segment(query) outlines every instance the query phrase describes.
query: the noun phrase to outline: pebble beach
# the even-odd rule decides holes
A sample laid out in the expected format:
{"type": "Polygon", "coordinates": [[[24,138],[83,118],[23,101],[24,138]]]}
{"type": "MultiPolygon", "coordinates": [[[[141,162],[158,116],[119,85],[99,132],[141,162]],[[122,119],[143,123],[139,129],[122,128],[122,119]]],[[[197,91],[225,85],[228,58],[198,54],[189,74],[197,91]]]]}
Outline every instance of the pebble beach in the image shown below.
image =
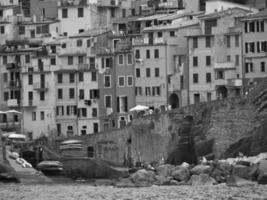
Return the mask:
{"type": "Polygon", "coordinates": [[[213,199],[220,200],[224,199],[233,200],[242,200],[246,199],[251,200],[267,200],[267,186],[255,184],[253,185],[241,187],[229,187],[224,184],[203,187],[199,186],[156,186],[140,188],[118,188],[111,186],[94,186],[86,184],[77,184],[39,184],[35,185],[27,184],[0,184],[0,200],[19,200],[23,199],[28,200],[103,200],[147,200],[164,199],[189,200],[187,199],[202,200],[213,199]]]}

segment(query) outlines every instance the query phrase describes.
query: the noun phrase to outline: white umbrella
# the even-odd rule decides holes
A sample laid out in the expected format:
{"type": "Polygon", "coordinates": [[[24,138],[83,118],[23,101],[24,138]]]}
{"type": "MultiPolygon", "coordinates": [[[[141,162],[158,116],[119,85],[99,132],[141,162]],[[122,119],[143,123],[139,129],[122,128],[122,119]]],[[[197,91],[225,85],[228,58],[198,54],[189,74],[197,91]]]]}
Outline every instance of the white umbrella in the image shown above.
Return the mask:
{"type": "Polygon", "coordinates": [[[150,107],[139,105],[136,106],[130,109],[130,111],[142,111],[150,109],[148,108],[150,107]]]}
{"type": "Polygon", "coordinates": [[[0,114],[6,114],[6,112],[2,111],[0,111],[0,114]]]}
{"type": "Polygon", "coordinates": [[[22,113],[16,110],[9,110],[5,112],[8,113],[15,113],[20,114],[22,113]]]}

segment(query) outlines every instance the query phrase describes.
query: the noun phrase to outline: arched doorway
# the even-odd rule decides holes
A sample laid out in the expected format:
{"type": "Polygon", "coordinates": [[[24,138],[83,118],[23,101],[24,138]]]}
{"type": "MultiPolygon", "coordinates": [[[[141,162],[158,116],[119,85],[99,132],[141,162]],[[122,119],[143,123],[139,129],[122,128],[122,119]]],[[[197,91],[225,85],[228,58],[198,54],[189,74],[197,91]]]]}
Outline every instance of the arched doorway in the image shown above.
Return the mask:
{"type": "Polygon", "coordinates": [[[179,98],[177,94],[173,93],[169,96],[169,104],[171,105],[171,109],[174,109],[179,108],[179,98]]]}
{"type": "Polygon", "coordinates": [[[219,86],[217,89],[217,95],[219,99],[222,99],[227,98],[228,94],[228,91],[226,87],[224,86],[219,86]]]}

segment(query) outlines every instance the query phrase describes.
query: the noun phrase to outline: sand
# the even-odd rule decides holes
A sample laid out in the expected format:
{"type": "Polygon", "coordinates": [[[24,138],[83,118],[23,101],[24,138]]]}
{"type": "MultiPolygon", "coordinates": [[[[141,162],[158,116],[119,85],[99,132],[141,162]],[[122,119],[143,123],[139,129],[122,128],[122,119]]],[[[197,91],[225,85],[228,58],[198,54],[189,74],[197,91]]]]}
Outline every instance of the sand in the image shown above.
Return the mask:
{"type": "Polygon", "coordinates": [[[116,188],[112,186],[94,186],[87,184],[40,184],[36,185],[22,184],[0,184],[0,200],[16,200],[18,199],[33,200],[91,200],[109,199],[111,200],[128,200],[132,199],[135,200],[176,199],[182,200],[183,199],[195,199],[193,200],[202,199],[214,199],[218,200],[223,199],[235,200],[242,199],[256,200],[261,199],[267,199],[267,186],[261,185],[255,185],[243,187],[228,187],[223,184],[219,185],[206,187],[178,186],[155,186],[144,188],[116,188]]]}

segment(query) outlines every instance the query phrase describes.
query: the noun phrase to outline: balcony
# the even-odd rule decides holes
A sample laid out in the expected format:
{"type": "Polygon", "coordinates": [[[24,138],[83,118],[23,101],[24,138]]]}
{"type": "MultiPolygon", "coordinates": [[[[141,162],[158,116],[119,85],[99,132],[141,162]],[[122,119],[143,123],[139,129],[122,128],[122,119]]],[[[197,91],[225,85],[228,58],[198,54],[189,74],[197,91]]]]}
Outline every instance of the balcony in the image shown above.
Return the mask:
{"type": "Polygon", "coordinates": [[[227,85],[231,87],[242,87],[242,79],[228,79],[227,81],[227,85]]]}
{"type": "Polygon", "coordinates": [[[6,69],[9,70],[13,70],[20,69],[21,65],[20,63],[7,63],[6,65],[6,69]]]}
{"type": "Polygon", "coordinates": [[[131,42],[121,42],[119,43],[118,43],[115,49],[115,52],[119,52],[130,51],[132,50],[132,46],[131,42]]]}
{"type": "Polygon", "coordinates": [[[7,102],[7,106],[10,107],[19,107],[20,103],[21,102],[17,99],[9,99],[7,102]]]}
{"type": "Polygon", "coordinates": [[[98,6],[101,7],[119,7],[121,3],[120,0],[98,0],[97,3],[98,6]]]}
{"type": "Polygon", "coordinates": [[[88,5],[89,2],[90,4],[90,0],[89,1],[87,0],[60,0],[62,1],[58,1],[58,7],[67,7],[80,6],[84,6],[88,5]]]}
{"type": "Polygon", "coordinates": [[[28,100],[28,102],[27,102],[22,106],[25,108],[35,108],[36,107],[36,103],[32,100],[28,100]]]}
{"type": "Polygon", "coordinates": [[[135,45],[146,45],[161,44],[165,44],[165,42],[164,38],[150,38],[152,39],[145,37],[143,38],[133,38],[133,40],[132,44],[135,45]]]}
{"type": "Polygon", "coordinates": [[[216,63],[215,61],[214,65],[214,69],[217,70],[228,70],[235,69],[235,63],[233,62],[224,62],[216,63]]]}
{"type": "Polygon", "coordinates": [[[44,82],[46,83],[34,83],[33,85],[33,89],[39,91],[48,91],[49,85],[48,87],[48,82],[44,82]]]}
{"type": "Polygon", "coordinates": [[[21,81],[17,80],[18,81],[9,81],[7,87],[6,88],[16,89],[20,89],[21,87],[21,81]]]}

